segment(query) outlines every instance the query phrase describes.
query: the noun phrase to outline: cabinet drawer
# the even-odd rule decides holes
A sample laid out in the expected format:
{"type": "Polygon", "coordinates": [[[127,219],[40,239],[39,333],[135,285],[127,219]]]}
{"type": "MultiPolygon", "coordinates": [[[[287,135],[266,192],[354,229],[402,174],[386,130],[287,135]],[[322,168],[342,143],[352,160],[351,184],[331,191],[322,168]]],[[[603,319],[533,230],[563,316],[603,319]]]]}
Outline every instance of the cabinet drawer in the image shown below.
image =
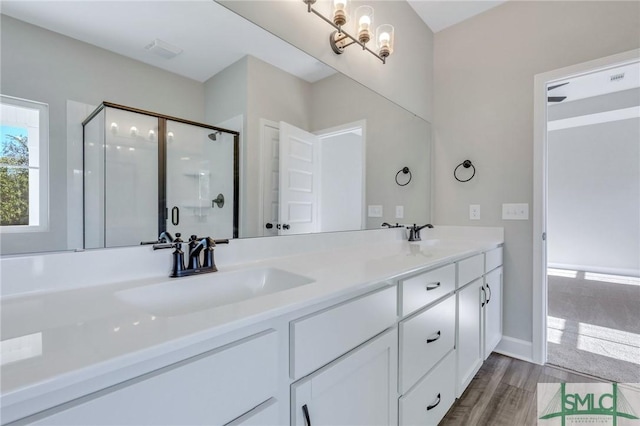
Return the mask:
{"type": "Polygon", "coordinates": [[[299,378],[326,364],[359,345],[394,324],[397,318],[397,292],[396,287],[392,286],[344,303],[319,313],[290,322],[291,356],[290,376],[294,379],[299,378]]]}
{"type": "Polygon", "coordinates": [[[462,260],[458,262],[458,281],[457,283],[459,288],[476,279],[480,277],[484,274],[484,268],[485,264],[484,259],[484,254],[480,254],[469,258],[462,260]]]}
{"type": "Polygon", "coordinates": [[[502,247],[500,247],[486,252],[485,257],[485,271],[488,272],[493,270],[503,264],[503,251],[502,247]]]}
{"type": "Polygon", "coordinates": [[[455,265],[451,264],[401,281],[400,286],[402,309],[401,315],[405,316],[427,305],[445,295],[455,290],[455,265]]]}
{"type": "Polygon", "coordinates": [[[455,296],[450,297],[421,313],[405,321],[400,324],[400,348],[401,352],[400,375],[400,393],[404,393],[450,351],[455,347],[455,296]]]}
{"type": "Polygon", "coordinates": [[[421,380],[415,388],[405,395],[400,398],[400,425],[437,425],[447,412],[455,400],[455,352],[451,351],[435,369],[421,380]]]}
{"type": "Polygon", "coordinates": [[[279,419],[278,404],[276,398],[272,398],[254,409],[229,423],[225,426],[275,426],[279,424],[279,419]]]}
{"type": "Polygon", "coordinates": [[[277,390],[278,358],[277,333],[272,330],[222,347],[150,373],[111,388],[113,391],[75,405],[71,402],[72,407],[41,419],[33,424],[60,425],[137,425],[224,424],[251,410],[274,395],[277,390]]]}

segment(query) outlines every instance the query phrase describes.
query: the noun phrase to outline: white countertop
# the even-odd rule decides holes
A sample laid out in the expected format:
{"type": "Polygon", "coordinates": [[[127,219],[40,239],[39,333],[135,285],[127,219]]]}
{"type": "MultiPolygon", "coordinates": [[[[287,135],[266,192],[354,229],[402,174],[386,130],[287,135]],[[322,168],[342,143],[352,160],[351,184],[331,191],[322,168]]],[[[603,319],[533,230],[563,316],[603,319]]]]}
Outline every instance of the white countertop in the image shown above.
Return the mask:
{"type": "MultiPolygon", "coordinates": [[[[234,330],[339,297],[354,296],[376,288],[399,276],[453,261],[500,245],[504,241],[494,238],[479,238],[472,241],[458,240],[431,240],[420,243],[395,241],[322,251],[221,267],[217,274],[246,268],[261,267],[277,268],[311,278],[315,282],[303,286],[219,307],[168,317],[157,316],[139,307],[127,304],[116,296],[117,291],[168,281],[166,275],[118,283],[71,290],[46,292],[4,297],[1,304],[1,330],[3,343],[30,334],[43,343],[40,355],[2,365],[2,410],[11,407],[11,417],[29,414],[29,401],[66,388],[79,385],[90,378],[109,376],[121,382],[123,377],[113,373],[128,368],[130,377],[144,373],[130,368],[169,351],[189,346],[234,330]]],[[[185,277],[175,280],[189,280],[193,278],[185,277]]]]}

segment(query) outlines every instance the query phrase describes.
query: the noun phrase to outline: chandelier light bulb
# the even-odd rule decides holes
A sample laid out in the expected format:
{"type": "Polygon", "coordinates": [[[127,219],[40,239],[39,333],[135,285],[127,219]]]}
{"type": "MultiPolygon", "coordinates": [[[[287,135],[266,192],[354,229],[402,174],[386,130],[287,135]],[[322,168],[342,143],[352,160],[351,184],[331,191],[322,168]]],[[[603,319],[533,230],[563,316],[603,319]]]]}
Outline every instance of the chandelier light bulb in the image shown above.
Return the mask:
{"type": "Polygon", "coordinates": [[[379,26],[376,30],[376,37],[377,43],[378,53],[382,58],[386,58],[393,53],[394,33],[394,27],[389,24],[384,24],[379,26]]]}
{"type": "Polygon", "coordinates": [[[372,7],[368,6],[361,6],[356,9],[355,13],[356,21],[358,24],[358,36],[357,34],[358,39],[361,43],[365,44],[371,40],[371,33],[370,29],[373,24],[373,19],[374,11],[372,7]]]}
{"type": "Polygon", "coordinates": [[[334,0],[334,5],[333,20],[334,24],[340,27],[346,24],[348,19],[348,14],[347,12],[348,4],[347,0],[334,0]]]}

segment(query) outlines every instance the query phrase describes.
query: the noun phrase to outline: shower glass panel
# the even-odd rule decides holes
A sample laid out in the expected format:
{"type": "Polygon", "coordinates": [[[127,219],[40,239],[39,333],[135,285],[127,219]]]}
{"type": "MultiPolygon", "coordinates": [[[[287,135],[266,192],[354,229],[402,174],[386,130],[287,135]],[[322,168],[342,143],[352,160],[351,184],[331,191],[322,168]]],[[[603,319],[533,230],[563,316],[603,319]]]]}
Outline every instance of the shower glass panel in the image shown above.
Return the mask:
{"type": "Polygon", "coordinates": [[[85,248],[129,246],[139,244],[142,240],[153,241],[158,235],[158,118],[129,111],[106,107],[85,126],[85,248]],[[94,134],[99,138],[99,132],[103,132],[104,144],[90,146],[92,141],[86,137],[90,134],[94,134]]]}
{"type": "Polygon", "coordinates": [[[170,120],[167,120],[167,169],[166,196],[168,212],[166,229],[171,233],[188,231],[190,235],[194,234],[201,237],[210,236],[217,238],[234,238],[234,135],[170,120]]]}
{"type": "Polygon", "coordinates": [[[239,132],[110,103],[104,102],[84,122],[84,248],[119,247],[155,243],[162,232],[169,231],[172,235],[180,231],[185,241],[191,235],[216,238],[238,238],[238,224],[239,132]]]}

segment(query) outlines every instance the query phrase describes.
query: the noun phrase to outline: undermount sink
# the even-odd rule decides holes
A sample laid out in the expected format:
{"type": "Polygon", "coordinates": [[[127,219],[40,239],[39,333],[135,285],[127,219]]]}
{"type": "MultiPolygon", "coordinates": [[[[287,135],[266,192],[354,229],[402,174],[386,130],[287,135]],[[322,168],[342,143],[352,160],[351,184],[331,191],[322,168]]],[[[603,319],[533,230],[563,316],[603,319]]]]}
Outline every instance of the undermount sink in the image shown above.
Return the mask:
{"type": "Polygon", "coordinates": [[[162,316],[175,316],[234,303],[294,288],[314,282],[311,278],[274,268],[262,268],[228,272],[219,272],[186,278],[175,278],[162,283],[124,290],[115,293],[116,297],[127,304],[140,308],[153,315],[162,316]]]}

